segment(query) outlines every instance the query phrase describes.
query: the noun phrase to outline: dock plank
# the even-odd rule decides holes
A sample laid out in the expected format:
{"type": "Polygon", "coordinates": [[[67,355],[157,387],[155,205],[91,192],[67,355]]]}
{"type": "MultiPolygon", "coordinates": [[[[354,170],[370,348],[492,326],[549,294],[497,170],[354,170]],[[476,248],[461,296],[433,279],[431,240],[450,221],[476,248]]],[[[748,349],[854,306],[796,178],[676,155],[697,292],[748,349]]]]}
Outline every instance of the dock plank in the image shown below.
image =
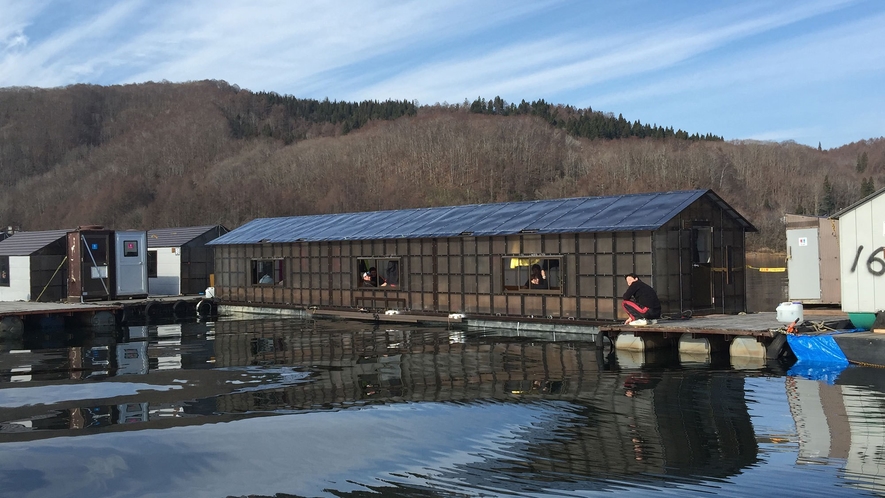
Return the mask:
{"type": "MultiPolygon", "coordinates": [[[[717,335],[748,335],[764,337],[773,337],[779,329],[783,329],[786,325],[777,321],[777,314],[772,312],[732,315],[711,315],[694,317],[684,320],[659,320],[657,324],[644,326],[633,326],[622,324],[600,326],[600,331],[611,332],[660,333],[687,333],[717,335]]],[[[820,322],[846,319],[847,315],[837,310],[826,310],[826,313],[816,313],[806,314],[805,321],[820,322]]]]}
{"type": "Polygon", "coordinates": [[[7,316],[19,316],[41,314],[62,314],[82,312],[106,311],[120,310],[120,305],[115,303],[72,303],[50,302],[4,301],[0,303],[0,317],[7,316]]]}
{"type": "Polygon", "coordinates": [[[376,321],[392,323],[420,323],[424,322],[441,323],[462,323],[462,318],[450,318],[447,316],[425,315],[403,313],[390,315],[382,313],[361,312],[355,311],[327,310],[321,310],[310,310],[309,314],[315,317],[334,318],[367,321],[376,321]]]}

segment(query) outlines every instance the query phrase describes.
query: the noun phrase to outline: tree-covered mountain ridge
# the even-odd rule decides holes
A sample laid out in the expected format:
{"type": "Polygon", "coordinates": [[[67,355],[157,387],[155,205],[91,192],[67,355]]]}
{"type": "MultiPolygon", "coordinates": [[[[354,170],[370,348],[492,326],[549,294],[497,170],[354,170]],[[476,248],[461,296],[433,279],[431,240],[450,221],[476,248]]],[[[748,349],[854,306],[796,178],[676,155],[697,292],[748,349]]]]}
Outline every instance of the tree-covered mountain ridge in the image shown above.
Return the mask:
{"type": "Polygon", "coordinates": [[[885,138],[862,140],[834,149],[822,150],[789,142],[728,141],[710,132],[692,132],[634,121],[613,114],[538,101],[507,103],[498,97],[454,104],[420,105],[414,101],[356,102],[321,101],[241,89],[220,80],[185,83],[153,83],[113,86],[77,85],[56,89],[0,88],[0,169],[4,194],[0,199],[0,223],[28,230],[54,229],[96,224],[121,230],[219,224],[234,228],[254,218],[707,188],[713,189],[761,231],[749,239],[754,248],[782,249],[784,242],[784,213],[830,214],[885,185],[885,138]]]}

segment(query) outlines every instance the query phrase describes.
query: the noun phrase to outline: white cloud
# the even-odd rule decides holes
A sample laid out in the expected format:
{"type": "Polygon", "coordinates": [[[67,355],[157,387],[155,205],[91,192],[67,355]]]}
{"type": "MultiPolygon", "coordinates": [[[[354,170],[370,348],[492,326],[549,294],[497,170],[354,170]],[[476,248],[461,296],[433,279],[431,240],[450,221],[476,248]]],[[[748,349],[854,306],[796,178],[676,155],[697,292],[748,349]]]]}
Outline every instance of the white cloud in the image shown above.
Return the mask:
{"type": "Polygon", "coordinates": [[[0,13],[2,13],[2,22],[0,22],[0,43],[7,44],[9,40],[17,38],[21,36],[24,29],[30,24],[30,20],[37,16],[46,3],[38,0],[25,2],[14,0],[0,0],[0,13]]]}
{"type": "MultiPolygon", "coordinates": [[[[79,82],[106,84],[166,80],[223,79],[249,89],[342,100],[396,98],[428,103],[498,96],[511,100],[544,98],[549,101],[618,112],[633,106],[637,119],[685,125],[678,110],[694,107],[700,94],[710,101],[741,103],[782,95],[790,101],[837,98],[831,87],[843,83],[855,93],[864,88],[850,77],[876,78],[885,65],[885,15],[879,3],[862,0],[772,3],[758,2],[693,7],[682,11],[641,1],[605,8],[586,3],[550,2],[344,0],[332,4],[319,0],[257,0],[253,2],[188,2],[137,0],[88,4],[92,10],[64,2],[0,0],[0,85],[56,86],[79,82]],[[657,17],[636,12],[645,6],[665,12],[657,17]]],[[[710,130],[730,137],[734,125],[721,115],[710,130]]],[[[799,130],[805,127],[788,122],[767,124],[775,130],[799,130]]],[[[773,99],[771,113],[785,112],[773,99]]]]}
{"type": "Polygon", "coordinates": [[[663,23],[631,30],[618,29],[616,33],[587,40],[579,35],[570,35],[506,46],[494,52],[468,60],[444,61],[428,64],[409,73],[393,75],[390,79],[359,91],[362,97],[373,95],[390,96],[409,92],[420,100],[455,100],[480,94],[517,96],[561,93],[619,79],[669,68],[695,57],[751,36],[777,28],[830,11],[843,3],[818,2],[773,13],[746,13],[732,9],[717,11],[670,25],[663,23]],[[546,61],[542,66],[535,61],[546,61]]]}
{"type": "MultiPolygon", "coordinates": [[[[812,84],[846,78],[859,73],[880,73],[885,67],[885,13],[873,17],[813,33],[778,42],[704,66],[698,66],[674,76],[656,80],[619,91],[608,92],[595,97],[593,101],[606,106],[615,106],[624,102],[705,91],[736,93],[744,92],[778,92],[812,84]]],[[[797,98],[808,95],[805,91],[793,94],[797,98]]]]}
{"type": "Polygon", "coordinates": [[[109,9],[85,24],[70,26],[39,41],[30,44],[29,49],[5,56],[0,63],[0,86],[18,85],[41,86],[56,86],[83,81],[80,77],[84,67],[91,65],[100,66],[93,62],[97,57],[83,54],[98,50],[92,43],[102,40],[104,35],[119,25],[133,14],[142,2],[138,1],[118,2],[109,9]]]}
{"type": "MultiPolygon", "coordinates": [[[[206,15],[189,7],[180,6],[164,15],[170,20],[155,30],[144,34],[120,49],[121,53],[134,52],[137,47],[149,46],[161,48],[156,55],[164,55],[166,60],[157,60],[131,76],[128,80],[137,81],[165,78],[175,81],[215,77],[228,80],[253,89],[272,89],[285,92],[308,88],[313,91],[327,89],[330,85],[328,73],[376,57],[401,51],[462,31],[480,29],[492,13],[487,7],[477,6],[467,0],[453,2],[340,2],[331,10],[326,2],[269,4],[257,9],[253,4],[227,9],[206,15]],[[174,43],[161,44],[156,41],[170,32],[180,34],[174,43]],[[195,26],[189,32],[182,29],[182,19],[195,26]],[[463,12],[472,12],[471,18],[464,19],[463,12]]],[[[496,17],[499,21],[526,11],[522,9],[496,17]]],[[[335,83],[339,84],[343,75],[337,74],[335,83]]]]}
{"type": "Polygon", "coordinates": [[[2,45],[2,50],[5,51],[15,50],[16,49],[25,47],[28,43],[28,39],[23,33],[19,32],[8,37],[1,41],[2,45]]]}

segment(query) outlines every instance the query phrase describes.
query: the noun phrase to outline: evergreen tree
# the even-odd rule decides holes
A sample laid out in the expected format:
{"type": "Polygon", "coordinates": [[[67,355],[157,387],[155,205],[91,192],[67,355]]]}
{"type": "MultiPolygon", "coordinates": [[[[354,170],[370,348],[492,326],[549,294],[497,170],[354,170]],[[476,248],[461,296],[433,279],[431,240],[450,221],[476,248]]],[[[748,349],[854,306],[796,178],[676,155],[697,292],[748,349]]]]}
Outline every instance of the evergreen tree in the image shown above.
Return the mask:
{"type": "Polygon", "coordinates": [[[821,151],[822,151],[822,149],[821,142],[819,142],[818,146],[818,150],[821,151]]]}
{"type": "Polygon", "coordinates": [[[818,216],[825,216],[831,214],[835,211],[836,206],[834,190],[829,180],[827,175],[824,180],[823,187],[822,185],[823,194],[818,209],[818,216]]]}
{"type": "Polygon", "coordinates": [[[864,173],[868,165],[868,157],[866,152],[864,152],[858,156],[856,166],[856,171],[859,173],[864,173]]]}
{"type": "Polygon", "coordinates": [[[481,98],[477,98],[470,106],[470,111],[473,113],[483,113],[485,109],[485,99],[481,98]]]}
{"type": "Polygon", "coordinates": [[[864,178],[862,179],[860,195],[861,198],[864,198],[871,194],[875,191],[875,185],[872,177],[867,178],[869,179],[864,178]]]}

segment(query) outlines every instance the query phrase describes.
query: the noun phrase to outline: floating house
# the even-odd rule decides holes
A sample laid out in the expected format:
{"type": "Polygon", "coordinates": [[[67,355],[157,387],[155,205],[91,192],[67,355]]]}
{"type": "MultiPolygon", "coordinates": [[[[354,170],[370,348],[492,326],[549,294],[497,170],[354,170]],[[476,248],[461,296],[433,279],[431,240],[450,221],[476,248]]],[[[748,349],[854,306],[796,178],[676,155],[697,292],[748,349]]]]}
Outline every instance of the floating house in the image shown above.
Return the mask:
{"type": "Polygon", "coordinates": [[[831,218],[788,214],[783,218],[786,230],[788,285],[788,297],[790,301],[812,304],[839,304],[841,300],[841,293],[839,257],[839,221],[831,218]]]}
{"type": "Polygon", "coordinates": [[[52,230],[48,231],[23,231],[17,232],[0,242],[0,301],[29,301],[52,302],[63,300],[67,295],[67,286],[68,266],[66,256],[66,237],[69,230],[52,230]]]}
{"type": "Polygon", "coordinates": [[[842,310],[846,312],[855,326],[870,329],[875,319],[876,313],[885,310],[885,194],[885,189],[881,189],[836,213],[832,217],[839,220],[839,234],[841,289],[842,310]]]}
{"type": "Polygon", "coordinates": [[[171,228],[149,230],[147,234],[149,291],[151,295],[197,295],[213,285],[214,263],[213,249],[205,245],[210,241],[229,232],[228,228],[220,225],[171,228]]]}
{"type": "Polygon", "coordinates": [[[21,231],[0,242],[0,301],[29,301],[54,302],[66,299],[76,301],[139,297],[147,295],[146,251],[146,233],[138,231],[120,231],[106,230],[100,227],[80,227],[76,229],[37,231],[21,231]]]}
{"type": "Polygon", "coordinates": [[[746,310],[745,235],[757,230],[712,190],[682,191],[324,215],[256,219],[208,243],[215,248],[217,297],[231,304],[407,311],[414,313],[462,313],[472,316],[610,320],[624,318],[619,300],[626,288],[625,275],[634,272],[657,289],[665,313],[732,313],[746,310]],[[529,282],[534,266],[547,278],[540,286],[529,282]]]}

